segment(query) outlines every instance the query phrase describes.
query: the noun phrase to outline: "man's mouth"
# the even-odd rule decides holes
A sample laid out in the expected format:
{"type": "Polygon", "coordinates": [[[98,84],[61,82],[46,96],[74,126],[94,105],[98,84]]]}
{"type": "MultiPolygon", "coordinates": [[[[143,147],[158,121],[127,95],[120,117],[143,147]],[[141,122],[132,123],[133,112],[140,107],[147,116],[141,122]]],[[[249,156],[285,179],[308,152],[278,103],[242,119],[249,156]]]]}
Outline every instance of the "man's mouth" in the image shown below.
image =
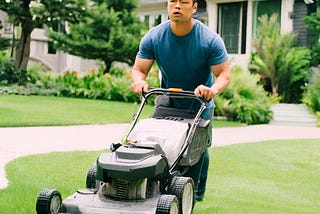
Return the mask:
{"type": "Polygon", "coordinates": [[[174,14],[172,15],[182,15],[180,12],[176,11],[172,13],[174,14]]]}

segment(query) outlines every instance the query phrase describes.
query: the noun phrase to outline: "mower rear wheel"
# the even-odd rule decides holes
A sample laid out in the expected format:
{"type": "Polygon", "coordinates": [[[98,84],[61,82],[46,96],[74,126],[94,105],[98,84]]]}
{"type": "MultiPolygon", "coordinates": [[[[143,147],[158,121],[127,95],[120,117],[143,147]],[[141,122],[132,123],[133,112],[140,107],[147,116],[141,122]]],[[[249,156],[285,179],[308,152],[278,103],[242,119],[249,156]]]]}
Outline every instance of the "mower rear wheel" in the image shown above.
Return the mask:
{"type": "Polygon", "coordinates": [[[86,187],[90,189],[95,189],[97,187],[96,182],[96,164],[93,164],[88,170],[86,178],[86,187]]]}
{"type": "Polygon", "coordinates": [[[177,197],[174,195],[161,195],[158,201],[157,205],[156,214],[178,214],[179,212],[179,203],[177,197]]]}
{"type": "Polygon", "coordinates": [[[37,199],[36,206],[36,208],[37,214],[58,214],[60,210],[62,204],[61,193],[57,190],[53,190],[46,189],[42,190],[37,199]]]}
{"type": "Polygon", "coordinates": [[[191,214],[194,207],[195,202],[194,185],[193,179],[189,177],[183,177],[177,176],[172,178],[172,180],[168,190],[169,194],[173,194],[177,196],[179,202],[180,212],[184,214],[191,214]]]}

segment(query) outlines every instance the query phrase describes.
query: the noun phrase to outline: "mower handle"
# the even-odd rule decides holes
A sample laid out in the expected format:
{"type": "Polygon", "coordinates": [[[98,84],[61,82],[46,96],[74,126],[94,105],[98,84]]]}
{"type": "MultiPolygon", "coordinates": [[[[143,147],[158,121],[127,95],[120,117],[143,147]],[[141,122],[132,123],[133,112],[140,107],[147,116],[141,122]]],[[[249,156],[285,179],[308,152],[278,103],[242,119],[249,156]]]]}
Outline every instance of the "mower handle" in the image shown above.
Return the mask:
{"type": "Polygon", "coordinates": [[[121,141],[123,145],[124,144],[126,143],[127,138],[135,125],[136,124],[144,106],[149,96],[154,95],[166,95],[170,97],[181,98],[189,98],[194,99],[200,102],[200,108],[198,112],[196,117],[199,118],[192,126],[194,128],[196,127],[200,120],[200,116],[203,111],[209,104],[209,102],[203,98],[199,96],[195,95],[193,91],[186,91],[179,88],[171,88],[167,89],[161,88],[155,88],[149,87],[149,89],[147,93],[142,90],[141,96],[142,94],[142,100],[139,108],[137,112],[137,113],[134,114],[133,119],[130,126],[128,130],[124,136],[121,141]]]}
{"type": "Polygon", "coordinates": [[[190,98],[197,100],[202,104],[204,104],[207,106],[209,101],[205,100],[203,97],[195,95],[193,91],[187,91],[180,88],[169,88],[167,89],[163,88],[159,88],[149,87],[148,90],[149,88],[148,92],[142,92],[142,97],[145,99],[152,95],[166,95],[170,97],[190,98]]]}

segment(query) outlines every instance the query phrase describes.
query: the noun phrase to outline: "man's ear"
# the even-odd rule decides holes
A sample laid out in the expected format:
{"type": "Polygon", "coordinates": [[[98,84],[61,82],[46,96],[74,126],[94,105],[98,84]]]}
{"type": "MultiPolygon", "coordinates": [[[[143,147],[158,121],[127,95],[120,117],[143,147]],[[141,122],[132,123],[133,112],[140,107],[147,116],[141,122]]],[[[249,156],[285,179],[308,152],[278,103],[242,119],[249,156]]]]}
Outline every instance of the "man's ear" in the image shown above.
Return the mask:
{"type": "Polygon", "coordinates": [[[196,1],[193,6],[192,13],[196,13],[196,12],[198,8],[198,3],[196,1]]]}

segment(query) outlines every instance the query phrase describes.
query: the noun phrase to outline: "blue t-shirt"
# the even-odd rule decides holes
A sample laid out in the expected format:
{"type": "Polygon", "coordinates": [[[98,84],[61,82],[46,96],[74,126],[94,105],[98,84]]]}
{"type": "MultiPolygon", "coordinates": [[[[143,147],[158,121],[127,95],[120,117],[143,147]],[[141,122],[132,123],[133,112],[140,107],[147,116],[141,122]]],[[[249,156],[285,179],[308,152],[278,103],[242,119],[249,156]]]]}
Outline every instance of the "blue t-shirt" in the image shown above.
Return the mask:
{"type": "MultiPolygon", "coordinates": [[[[177,36],[172,33],[170,26],[170,20],[165,22],[152,29],[145,35],[141,41],[138,54],[136,55],[140,58],[155,60],[161,72],[161,87],[166,88],[181,88],[185,90],[192,91],[198,86],[202,84],[209,87],[213,86],[213,75],[210,66],[216,65],[226,61],[228,57],[226,49],[223,41],[219,35],[213,32],[204,24],[197,20],[196,19],[191,32],[184,36],[177,36]]],[[[181,101],[177,102],[175,107],[179,107],[194,110],[196,109],[198,105],[191,103],[189,98],[189,102],[181,101]]],[[[213,101],[211,106],[213,106],[213,101]]]]}

